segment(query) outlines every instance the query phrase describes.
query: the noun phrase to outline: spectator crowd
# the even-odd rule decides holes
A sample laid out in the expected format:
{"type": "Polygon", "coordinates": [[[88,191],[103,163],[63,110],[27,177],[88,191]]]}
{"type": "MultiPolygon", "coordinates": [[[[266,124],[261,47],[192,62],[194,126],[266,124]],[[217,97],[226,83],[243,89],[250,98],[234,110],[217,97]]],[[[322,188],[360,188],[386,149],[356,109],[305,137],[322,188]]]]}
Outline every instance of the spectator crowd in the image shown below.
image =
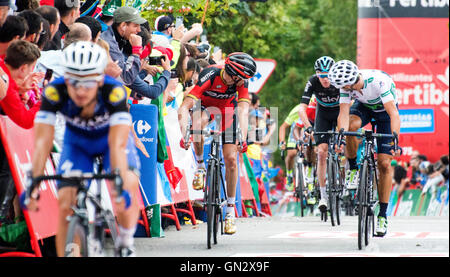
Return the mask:
{"type": "Polygon", "coordinates": [[[426,156],[416,151],[411,155],[411,158],[409,162],[398,162],[393,159],[392,166],[394,167],[393,184],[393,188],[397,190],[397,194],[400,196],[408,189],[418,189],[422,190],[422,194],[430,193],[431,195],[436,196],[439,190],[438,190],[440,186],[448,185],[449,177],[449,156],[448,154],[441,156],[437,162],[431,163],[426,156]]]}
{"type": "MultiPolygon", "coordinates": [[[[7,116],[20,127],[27,129],[32,128],[35,115],[40,108],[41,92],[44,86],[54,79],[64,75],[62,60],[62,50],[72,43],[79,41],[91,41],[106,49],[109,54],[105,74],[114,77],[126,86],[130,104],[154,104],[158,106],[160,117],[164,115],[166,107],[178,108],[187,94],[192,90],[202,69],[212,64],[224,64],[224,55],[219,47],[212,48],[207,39],[200,23],[194,23],[188,28],[176,21],[172,14],[159,16],[152,23],[141,16],[141,1],[124,1],[106,0],[102,6],[95,0],[0,0],[0,113],[7,116]],[[128,6],[122,6],[122,2],[126,2],[128,6]]],[[[269,141],[277,127],[275,122],[271,119],[269,110],[261,107],[258,95],[252,93],[248,137],[248,156],[259,185],[268,188],[269,180],[275,177],[279,191],[284,185],[281,168],[274,169],[270,157],[273,151],[268,147],[269,141]]],[[[411,159],[410,164],[392,164],[395,168],[394,181],[400,195],[407,188],[421,188],[425,194],[428,191],[434,192],[438,186],[448,181],[448,155],[444,156],[435,164],[431,164],[424,156],[417,153],[411,159]]],[[[11,174],[3,145],[0,148],[0,224],[21,221],[20,210],[11,174]]],[[[55,149],[61,148],[64,131],[64,117],[58,117],[55,132],[55,149]]],[[[134,135],[136,145],[144,154],[148,155],[140,140],[134,135]]],[[[164,153],[165,144],[157,147],[164,153]]],[[[157,144],[164,144],[164,140],[159,140],[157,144]]],[[[159,124],[165,123],[159,119],[159,124]]]]}
{"type": "MultiPolygon", "coordinates": [[[[108,51],[108,62],[104,73],[122,82],[126,86],[129,104],[156,104],[159,111],[159,124],[165,124],[161,118],[169,106],[177,110],[184,98],[194,86],[202,69],[212,64],[224,64],[224,55],[219,47],[215,47],[213,52],[200,23],[193,23],[188,29],[171,14],[158,16],[152,23],[141,16],[141,1],[123,1],[107,0],[101,5],[97,0],[0,0],[0,112],[22,128],[31,129],[37,112],[40,108],[42,90],[49,82],[64,75],[64,68],[62,62],[63,49],[76,41],[92,41],[108,51]]],[[[19,222],[22,218],[12,177],[3,145],[0,150],[0,224],[19,222]]],[[[270,114],[258,112],[259,103],[255,101],[254,124],[250,127],[255,130],[273,132],[273,122],[265,121],[270,114]]],[[[55,130],[55,149],[61,149],[65,123],[63,117],[58,115],[55,130]]],[[[253,158],[255,164],[262,155],[261,146],[267,145],[267,139],[252,140],[253,158]]],[[[147,150],[134,133],[136,147],[148,156],[147,150]]],[[[158,139],[158,147],[165,156],[165,140],[158,139]]],[[[267,168],[267,164],[259,164],[259,168],[267,168]]],[[[158,162],[165,159],[158,157],[158,162]]]]}

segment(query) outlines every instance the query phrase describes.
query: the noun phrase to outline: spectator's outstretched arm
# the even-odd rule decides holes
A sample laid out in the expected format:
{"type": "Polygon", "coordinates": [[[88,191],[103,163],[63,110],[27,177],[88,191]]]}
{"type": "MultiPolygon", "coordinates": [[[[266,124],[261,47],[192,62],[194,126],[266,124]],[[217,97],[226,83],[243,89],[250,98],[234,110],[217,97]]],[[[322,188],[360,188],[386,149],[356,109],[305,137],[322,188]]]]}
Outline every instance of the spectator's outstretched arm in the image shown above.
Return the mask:
{"type": "Polygon", "coordinates": [[[138,76],[137,76],[135,80],[129,87],[129,88],[143,96],[153,99],[156,99],[167,87],[168,83],[170,79],[170,62],[166,54],[165,56],[165,60],[162,60],[162,66],[164,70],[162,74],[156,83],[152,85],[150,85],[144,81],[138,76]]]}
{"type": "Polygon", "coordinates": [[[141,95],[142,96],[152,99],[156,99],[157,98],[163,93],[167,86],[170,79],[170,72],[166,70],[164,70],[158,80],[155,84],[151,85],[144,81],[138,76],[130,86],[128,86],[131,90],[141,95]]]}
{"type": "Polygon", "coordinates": [[[190,30],[185,33],[184,34],[180,41],[181,43],[185,43],[189,41],[195,37],[200,35],[203,31],[203,29],[200,23],[194,23],[191,28],[190,30]]]}

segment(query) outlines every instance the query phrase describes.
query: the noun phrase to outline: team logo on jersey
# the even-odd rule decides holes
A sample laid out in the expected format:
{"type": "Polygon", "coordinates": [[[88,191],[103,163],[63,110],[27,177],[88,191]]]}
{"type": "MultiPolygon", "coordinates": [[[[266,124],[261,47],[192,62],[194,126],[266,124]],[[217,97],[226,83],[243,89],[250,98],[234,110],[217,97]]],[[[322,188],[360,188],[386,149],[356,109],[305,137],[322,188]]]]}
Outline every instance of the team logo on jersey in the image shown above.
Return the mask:
{"type": "Polygon", "coordinates": [[[52,86],[47,86],[44,91],[44,96],[50,101],[56,103],[60,101],[60,97],[58,92],[56,88],[52,86]]]}
{"type": "Polygon", "coordinates": [[[120,102],[126,97],[126,93],[123,87],[115,87],[111,92],[109,96],[109,100],[111,104],[116,104],[120,102]]]}

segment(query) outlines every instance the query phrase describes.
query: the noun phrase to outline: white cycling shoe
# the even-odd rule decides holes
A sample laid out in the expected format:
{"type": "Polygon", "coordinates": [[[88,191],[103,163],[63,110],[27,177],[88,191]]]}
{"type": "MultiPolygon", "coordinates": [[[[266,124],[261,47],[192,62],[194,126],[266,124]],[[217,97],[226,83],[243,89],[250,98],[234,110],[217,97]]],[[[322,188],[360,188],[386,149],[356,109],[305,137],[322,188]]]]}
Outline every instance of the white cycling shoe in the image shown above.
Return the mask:
{"type": "Polygon", "coordinates": [[[319,202],[319,203],[318,207],[321,212],[323,213],[327,211],[327,202],[329,201],[325,200],[327,199],[321,198],[319,202]]]}

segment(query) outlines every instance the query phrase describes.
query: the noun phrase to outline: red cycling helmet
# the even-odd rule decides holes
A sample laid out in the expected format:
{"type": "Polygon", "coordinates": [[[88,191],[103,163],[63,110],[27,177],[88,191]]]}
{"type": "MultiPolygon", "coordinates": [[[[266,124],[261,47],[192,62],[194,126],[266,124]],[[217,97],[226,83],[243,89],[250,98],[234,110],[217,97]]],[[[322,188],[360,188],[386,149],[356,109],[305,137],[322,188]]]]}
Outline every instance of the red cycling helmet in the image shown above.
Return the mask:
{"type": "Polygon", "coordinates": [[[245,53],[241,52],[236,52],[228,55],[225,61],[225,71],[231,76],[237,76],[246,79],[252,78],[255,74],[257,69],[256,64],[253,58],[249,55],[245,53]]]}

